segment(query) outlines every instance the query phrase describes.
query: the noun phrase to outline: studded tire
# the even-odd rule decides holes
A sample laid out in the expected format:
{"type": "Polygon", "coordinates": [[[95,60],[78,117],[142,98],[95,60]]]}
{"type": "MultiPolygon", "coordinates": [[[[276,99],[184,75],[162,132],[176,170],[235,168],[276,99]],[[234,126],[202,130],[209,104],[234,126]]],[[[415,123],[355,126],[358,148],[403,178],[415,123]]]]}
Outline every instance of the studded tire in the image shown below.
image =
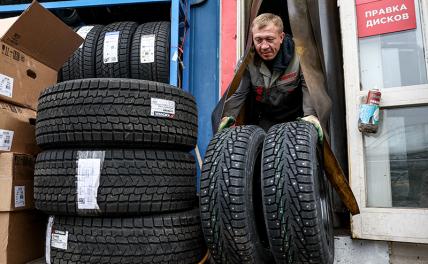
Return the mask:
{"type": "Polygon", "coordinates": [[[317,133],[313,125],[301,121],[275,125],[269,130],[264,143],[262,163],[262,182],[263,208],[270,247],[276,263],[308,263],[331,264],[334,259],[334,245],[330,186],[322,168],[322,158],[321,153],[317,146],[317,133]]]}
{"type": "Polygon", "coordinates": [[[200,186],[200,207],[202,224],[206,242],[213,258],[216,263],[270,263],[270,253],[267,247],[266,235],[264,227],[262,214],[257,212],[262,206],[256,201],[260,201],[260,160],[263,140],[266,134],[262,129],[255,126],[241,126],[243,127],[230,128],[216,134],[208,146],[202,171],[200,186]]]}
{"type": "Polygon", "coordinates": [[[61,147],[129,147],[137,148],[142,147],[154,148],[191,150],[195,146],[197,137],[197,112],[195,100],[192,96],[179,89],[166,84],[140,80],[122,79],[85,79],[65,82],[54,85],[43,92],[39,99],[36,127],[36,139],[38,144],[45,149],[61,147]],[[166,115],[161,112],[151,111],[153,98],[169,101],[175,111],[166,115]]]}

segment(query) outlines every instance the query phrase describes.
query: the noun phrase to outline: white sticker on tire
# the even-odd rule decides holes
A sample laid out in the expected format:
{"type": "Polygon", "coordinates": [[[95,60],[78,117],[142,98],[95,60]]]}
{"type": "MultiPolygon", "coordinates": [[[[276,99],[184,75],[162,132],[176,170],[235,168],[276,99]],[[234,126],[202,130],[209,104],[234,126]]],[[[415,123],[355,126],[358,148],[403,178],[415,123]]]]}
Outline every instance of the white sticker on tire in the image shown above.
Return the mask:
{"type": "Polygon", "coordinates": [[[55,248],[66,250],[67,250],[68,246],[68,231],[53,230],[51,237],[51,246],[55,248]]]}
{"type": "Polygon", "coordinates": [[[78,209],[99,209],[97,202],[97,194],[100,180],[101,168],[101,159],[90,159],[79,159],[78,162],[77,185],[77,201],[78,209]]]}
{"type": "Polygon", "coordinates": [[[0,150],[5,151],[10,151],[11,149],[12,144],[13,140],[14,131],[12,131],[0,129],[0,150]]]}
{"type": "Polygon", "coordinates": [[[52,229],[54,221],[54,216],[50,216],[48,222],[46,231],[45,242],[45,260],[46,264],[51,264],[51,241],[52,229]]]}
{"type": "Polygon", "coordinates": [[[0,74],[0,95],[3,95],[8,97],[12,97],[13,91],[13,84],[14,80],[13,78],[3,74],[0,74]]]}
{"type": "Polygon", "coordinates": [[[162,117],[170,118],[174,118],[175,114],[175,102],[173,101],[163,99],[155,98],[151,98],[151,116],[162,117]]]}
{"type": "MultiPolygon", "coordinates": [[[[81,37],[84,39],[86,39],[87,34],[95,27],[93,26],[84,26],[80,28],[79,28],[77,32],[76,33],[81,37]]],[[[78,47],[81,48],[83,47],[83,43],[78,47]]]]}
{"type": "Polygon", "coordinates": [[[143,35],[141,36],[140,47],[140,63],[153,63],[155,60],[155,43],[156,37],[153,33],[152,35],[143,35]]]}
{"type": "Polygon", "coordinates": [[[15,208],[25,207],[25,186],[16,186],[14,187],[15,195],[15,208]]]}
{"type": "Polygon", "coordinates": [[[118,61],[118,52],[119,38],[120,32],[118,31],[114,31],[116,32],[107,32],[105,35],[103,46],[103,60],[104,64],[113,63],[119,62],[118,61]]]}

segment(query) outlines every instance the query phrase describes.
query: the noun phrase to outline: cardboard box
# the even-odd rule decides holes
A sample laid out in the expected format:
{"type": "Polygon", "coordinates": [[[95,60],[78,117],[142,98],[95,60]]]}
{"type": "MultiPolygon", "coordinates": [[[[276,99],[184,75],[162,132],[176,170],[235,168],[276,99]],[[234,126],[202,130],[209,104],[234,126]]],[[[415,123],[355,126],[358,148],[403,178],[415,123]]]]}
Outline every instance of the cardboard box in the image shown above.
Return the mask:
{"type": "Polygon", "coordinates": [[[35,161],[34,157],[30,155],[13,153],[0,153],[0,212],[14,211],[19,210],[29,209],[34,207],[33,190],[34,167],[35,161]]]}
{"type": "Polygon", "coordinates": [[[46,226],[47,221],[44,215],[34,210],[25,210],[27,211],[13,212],[0,212],[0,264],[22,264],[40,257],[44,256],[44,246],[46,226]]]}
{"type": "Polygon", "coordinates": [[[0,99],[6,101],[36,110],[38,97],[43,90],[49,86],[57,83],[57,72],[68,58],[79,46],[84,41],[81,37],[50,12],[34,1],[19,17],[0,19],[0,44],[1,48],[0,59],[0,99]]]}
{"type": "Polygon", "coordinates": [[[35,124],[36,112],[32,110],[16,106],[0,101],[0,153],[5,152],[14,152],[26,154],[35,155],[40,151],[35,140],[35,124]]]}

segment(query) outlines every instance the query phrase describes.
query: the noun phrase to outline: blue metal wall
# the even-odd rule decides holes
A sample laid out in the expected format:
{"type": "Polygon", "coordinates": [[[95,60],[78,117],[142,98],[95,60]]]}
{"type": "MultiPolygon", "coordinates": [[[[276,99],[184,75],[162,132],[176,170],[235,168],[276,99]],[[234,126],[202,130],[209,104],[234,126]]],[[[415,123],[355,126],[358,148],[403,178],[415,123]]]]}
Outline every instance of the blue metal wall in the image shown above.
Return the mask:
{"type": "Polygon", "coordinates": [[[190,39],[189,44],[191,48],[189,53],[189,87],[190,91],[195,97],[198,105],[199,123],[198,145],[202,158],[206,151],[209,142],[212,137],[211,118],[211,113],[219,99],[219,41],[220,35],[219,31],[220,23],[220,5],[219,0],[207,0],[191,6],[190,31],[190,39]]]}

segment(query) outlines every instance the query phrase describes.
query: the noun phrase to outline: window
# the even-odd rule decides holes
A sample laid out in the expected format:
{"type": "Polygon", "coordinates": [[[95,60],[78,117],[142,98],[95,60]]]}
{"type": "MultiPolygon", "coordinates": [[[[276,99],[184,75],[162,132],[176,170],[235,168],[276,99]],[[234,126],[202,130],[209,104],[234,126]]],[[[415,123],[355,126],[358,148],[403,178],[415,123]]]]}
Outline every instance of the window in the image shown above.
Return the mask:
{"type": "Polygon", "coordinates": [[[358,38],[356,8],[355,1],[341,0],[340,4],[345,80],[348,146],[350,175],[350,183],[361,209],[362,214],[352,217],[352,232],[354,237],[368,239],[409,242],[428,243],[428,173],[428,91],[427,68],[428,2],[423,0],[415,0],[416,16],[416,29],[362,38],[358,38]],[[379,130],[376,134],[364,135],[358,131],[359,106],[369,89],[381,89],[382,95],[379,130]]]}
{"type": "Polygon", "coordinates": [[[418,1],[415,1],[417,30],[410,30],[363,38],[359,39],[360,57],[361,85],[363,90],[387,88],[423,84],[427,84],[427,69],[424,57],[424,43],[420,8],[418,1]]]}
{"type": "Polygon", "coordinates": [[[428,208],[428,106],[421,107],[411,107],[392,109],[386,109],[382,111],[382,115],[381,126],[379,132],[373,136],[368,136],[364,138],[364,152],[366,157],[367,201],[367,207],[394,207],[417,208],[428,208]]]}

